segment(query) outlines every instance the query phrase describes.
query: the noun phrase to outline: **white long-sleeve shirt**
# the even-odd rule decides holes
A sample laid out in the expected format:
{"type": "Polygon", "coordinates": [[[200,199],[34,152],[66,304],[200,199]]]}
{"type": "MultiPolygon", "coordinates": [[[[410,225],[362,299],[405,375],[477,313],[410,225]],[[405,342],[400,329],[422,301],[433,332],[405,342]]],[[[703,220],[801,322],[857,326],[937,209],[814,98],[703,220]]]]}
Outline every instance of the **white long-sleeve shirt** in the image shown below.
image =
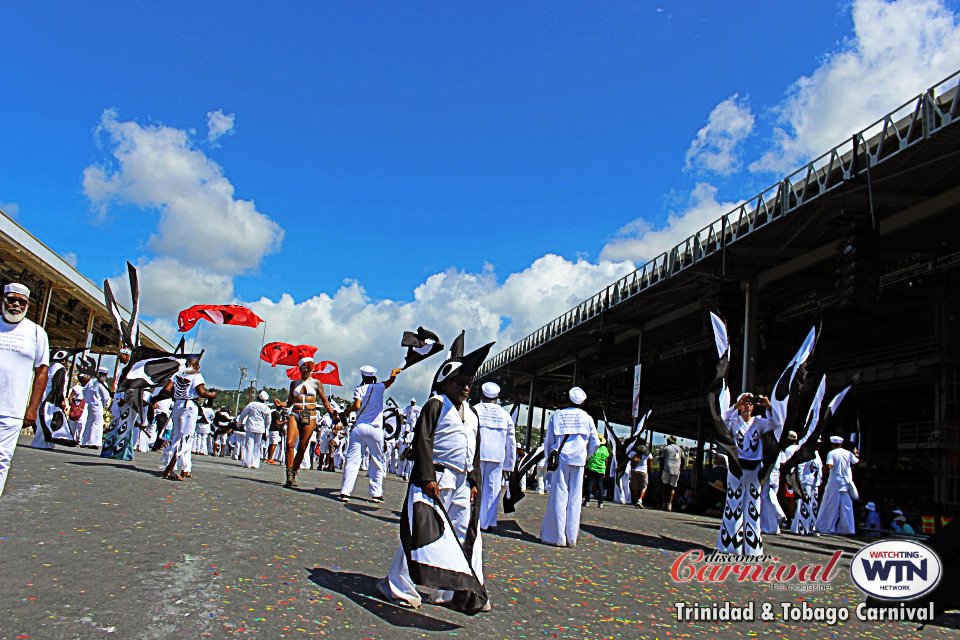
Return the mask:
{"type": "Polygon", "coordinates": [[[600,445],[595,422],[585,411],[576,407],[557,410],[551,417],[546,428],[545,445],[545,458],[549,457],[550,452],[562,446],[559,457],[560,463],[572,466],[585,466],[587,460],[596,450],[600,445]],[[565,436],[569,436],[564,444],[565,436]]]}
{"type": "Polygon", "coordinates": [[[491,402],[481,402],[473,407],[479,416],[480,438],[480,460],[484,462],[490,462],[502,464],[506,469],[513,469],[516,456],[516,446],[515,425],[510,415],[498,404],[491,402]]]}

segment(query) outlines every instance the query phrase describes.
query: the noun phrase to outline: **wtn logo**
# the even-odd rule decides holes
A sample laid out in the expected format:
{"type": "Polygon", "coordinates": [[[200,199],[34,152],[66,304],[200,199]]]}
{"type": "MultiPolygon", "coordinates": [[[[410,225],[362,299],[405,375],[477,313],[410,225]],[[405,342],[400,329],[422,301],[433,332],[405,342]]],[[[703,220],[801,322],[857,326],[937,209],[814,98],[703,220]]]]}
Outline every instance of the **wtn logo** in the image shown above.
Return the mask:
{"type": "Polygon", "coordinates": [[[905,560],[897,560],[893,561],[887,560],[869,561],[864,559],[861,560],[867,580],[872,581],[878,580],[885,581],[889,580],[891,572],[895,574],[894,582],[899,583],[916,579],[927,581],[928,574],[927,559],[922,560],[918,563],[905,560]]]}
{"type": "Polygon", "coordinates": [[[919,597],[934,588],[940,581],[942,570],[941,562],[936,553],[924,545],[904,540],[886,540],[869,545],[861,549],[853,558],[850,568],[851,578],[860,589],[870,595],[887,600],[909,600],[919,597]]]}

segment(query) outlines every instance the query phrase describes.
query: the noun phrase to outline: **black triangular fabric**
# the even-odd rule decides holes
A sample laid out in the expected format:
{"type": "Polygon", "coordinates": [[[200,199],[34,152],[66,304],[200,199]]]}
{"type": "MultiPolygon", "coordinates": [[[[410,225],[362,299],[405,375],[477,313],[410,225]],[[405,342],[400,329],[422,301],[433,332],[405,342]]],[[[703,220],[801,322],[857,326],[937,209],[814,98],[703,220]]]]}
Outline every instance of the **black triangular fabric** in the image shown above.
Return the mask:
{"type": "Polygon", "coordinates": [[[407,351],[405,358],[404,369],[409,367],[443,350],[444,346],[436,334],[420,326],[416,332],[405,331],[401,341],[401,346],[406,347],[407,351]]]}

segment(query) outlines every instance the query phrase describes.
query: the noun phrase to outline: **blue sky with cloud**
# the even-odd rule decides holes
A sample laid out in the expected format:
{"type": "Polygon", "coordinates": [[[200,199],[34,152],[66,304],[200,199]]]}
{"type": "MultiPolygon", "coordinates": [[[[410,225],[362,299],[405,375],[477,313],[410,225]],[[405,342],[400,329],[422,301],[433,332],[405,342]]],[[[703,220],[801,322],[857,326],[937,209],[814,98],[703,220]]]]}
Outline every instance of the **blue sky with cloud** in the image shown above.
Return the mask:
{"type": "MultiPolygon", "coordinates": [[[[271,6],[231,3],[19,3],[0,6],[6,41],[0,71],[7,97],[0,112],[0,207],[96,280],[120,275],[125,259],[140,265],[146,311],[171,334],[176,310],[197,303],[248,303],[268,319],[268,340],[315,343],[348,372],[368,360],[387,368],[400,360],[399,332],[423,324],[449,336],[465,326],[473,344],[496,338],[498,350],[517,339],[864,125],[960,67],[960,35],[955,2],[928,0],[846,2],[525,3],[476,5],[312,3],[271,6]]],[[[222,328],[202,335],[212,376],[229,385],[237,365],[253,362],[260,334],[222,328]]],[[[403,385],[413,393],[424,383],[414,374],[403,385]]]]}

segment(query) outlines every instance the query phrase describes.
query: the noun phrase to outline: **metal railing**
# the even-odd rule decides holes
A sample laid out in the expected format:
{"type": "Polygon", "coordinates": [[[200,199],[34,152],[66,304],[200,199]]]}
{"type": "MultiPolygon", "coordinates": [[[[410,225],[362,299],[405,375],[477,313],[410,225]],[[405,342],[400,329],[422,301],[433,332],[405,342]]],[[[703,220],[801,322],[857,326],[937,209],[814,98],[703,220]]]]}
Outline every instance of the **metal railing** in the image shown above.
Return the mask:
{"type": "Polygon", "coordinates": [[[725,247],[786,216],[798,208],[842,186],[847,180],[909,148],[960,119],[960,103],[957,99],[960,70],[895,109],[835,147],[739,205],[722,217],[599,292],[486,361],[476,375],[483,377],[608,310],[667,280],[709,257],[724,251],[725,247]]]}

